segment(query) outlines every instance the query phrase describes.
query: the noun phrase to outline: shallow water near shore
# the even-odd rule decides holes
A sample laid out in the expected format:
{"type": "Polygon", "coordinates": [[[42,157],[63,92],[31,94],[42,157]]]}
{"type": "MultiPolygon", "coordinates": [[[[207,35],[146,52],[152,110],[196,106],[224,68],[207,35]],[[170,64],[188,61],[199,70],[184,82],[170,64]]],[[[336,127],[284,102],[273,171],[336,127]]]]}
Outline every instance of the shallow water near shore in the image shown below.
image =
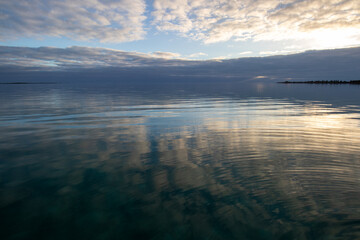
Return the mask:
{"type": "Polygon", "coordinates": [[[0,85],[0,239],[360,239],[360,87],[344,85],[328,86],[281,85],[269,83],[200,83],[122,84],[118,83],[86,84],[61,83],[48,85],[0,85]]]}

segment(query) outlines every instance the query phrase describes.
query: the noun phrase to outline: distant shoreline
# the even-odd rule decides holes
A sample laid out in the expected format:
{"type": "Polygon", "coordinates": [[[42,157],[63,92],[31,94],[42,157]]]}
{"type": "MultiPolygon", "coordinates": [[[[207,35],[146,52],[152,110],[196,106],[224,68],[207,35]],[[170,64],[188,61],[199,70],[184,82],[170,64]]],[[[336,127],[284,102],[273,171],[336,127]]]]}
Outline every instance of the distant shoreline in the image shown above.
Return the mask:
{"type": "Polygon", "coordinates": [[[6,82],[4,83],[0,83],[0,84],[13,85],[29,84],[57,84],[54,82],[6,82]]]}
{"type": "Polygon", "coordinates": [[[277,83],[288,84],[351,84],[360,85],[360,80],[343,81],[337,80],[320,80],[316,81],[289,81],[279,82],[277,83]]]}

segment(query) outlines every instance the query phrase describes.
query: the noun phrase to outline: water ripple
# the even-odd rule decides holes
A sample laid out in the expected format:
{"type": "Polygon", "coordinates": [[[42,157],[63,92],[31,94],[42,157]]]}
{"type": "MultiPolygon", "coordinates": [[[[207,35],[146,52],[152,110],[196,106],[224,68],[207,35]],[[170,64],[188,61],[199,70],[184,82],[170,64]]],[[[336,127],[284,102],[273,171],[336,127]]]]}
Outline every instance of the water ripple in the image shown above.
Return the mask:
{"type": "Polygon", "coordinates": [[[107,105],[101,99],[92,99],[94,106],[86,101],[78,103],[81,108],[63,106],[58,103],[40,105],[24,109],[20,101],[12,103],[13,108],[4,107],[0,109],[0,203],[1,217],[10,223],[4,223],[10,230],[10,224],[33,226],[21,231],[31,235],[50,218],[56,224],[48,223],[51,228],[60,225],[69,230],[74,219],[79,222],[78,228],[86,225],[90,230],[102,223],[110,227],[110,232],[129,237],[136,230],[153,239],[165,239],[169,231],[174,231],[180,236],[204,236],[227,239],[355,239],[360,237],[359,223],[360,215],[360,106],[354,105],[337,107],[321,102],[266,98],[231,99],[211,98],[184,100],[154,104],[127,105],[123,103],[107,105]]]}

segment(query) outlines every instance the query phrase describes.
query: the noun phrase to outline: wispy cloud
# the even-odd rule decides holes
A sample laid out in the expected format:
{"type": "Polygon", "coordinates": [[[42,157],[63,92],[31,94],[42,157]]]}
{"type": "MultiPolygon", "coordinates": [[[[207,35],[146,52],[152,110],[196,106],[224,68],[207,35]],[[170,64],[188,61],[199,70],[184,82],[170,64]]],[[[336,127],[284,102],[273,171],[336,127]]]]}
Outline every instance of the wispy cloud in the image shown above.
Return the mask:
{"type": "Polygon", "coordinates": [[[146,7],[145,0],[93,0],[89,1],[75,0],[42,0],[30,1],[26,0],[6,1],[0,1],[0,39],[5,40],[5,39],[21,37],[38,37],[47,36],[66,37],[77,40],[96,40],[102,42],[119,42],[132,41],[142,39],[145,35],[145,31],[143,25],[145,18],[144,14],[146,7]]]}
{"type": "Polygon", "coordinates": [[[315,39],[323,42],[322,46],[326,45],[326,38],[329,44],[332,37],[332,43],[328,47],[332,46],[337,47],[347,46],[360,43],[360,1],[356,0],[266,0],[259,1],[251,0],[189,0],[185,1],[179,0],[154,0],[154,24],[160,31],[176,31],[187,37],[204,41],[206,43],[211,43],[225,41],[232,39],[240,41],[251,39],[255,41],[268,40],[302,39],[307,40],[315,39]]]}

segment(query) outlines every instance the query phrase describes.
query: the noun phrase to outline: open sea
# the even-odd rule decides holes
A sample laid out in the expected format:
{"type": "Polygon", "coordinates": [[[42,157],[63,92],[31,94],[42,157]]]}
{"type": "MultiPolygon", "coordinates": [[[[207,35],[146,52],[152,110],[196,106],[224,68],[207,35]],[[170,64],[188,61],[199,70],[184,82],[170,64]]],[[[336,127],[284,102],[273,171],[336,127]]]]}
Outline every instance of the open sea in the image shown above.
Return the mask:
{"type": "Polygon", "coordinates": [[[80,83],[61,82],[54,84],[28,84],[0,85],[0,239],[60,239],[165,239],[235,239],[248,240],[273,239],[360,240],[360,86],[288,84],[225,81],[221,83],[212,82],[122,83],[110,82],[80,83]]]}

